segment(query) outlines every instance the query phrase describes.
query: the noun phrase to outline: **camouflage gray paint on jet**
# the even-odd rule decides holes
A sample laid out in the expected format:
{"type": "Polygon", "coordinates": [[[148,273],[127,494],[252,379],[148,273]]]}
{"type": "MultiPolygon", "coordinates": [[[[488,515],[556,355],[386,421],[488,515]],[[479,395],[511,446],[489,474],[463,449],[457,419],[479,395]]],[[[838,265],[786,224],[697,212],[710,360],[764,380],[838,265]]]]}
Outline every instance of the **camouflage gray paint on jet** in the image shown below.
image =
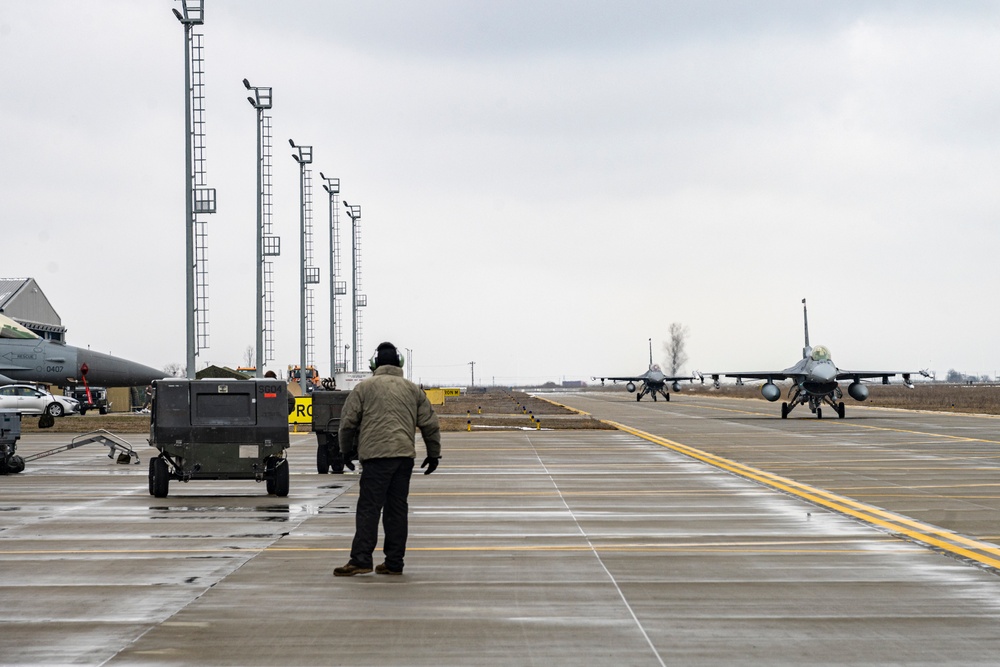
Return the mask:
{"type": "Polygon", "coordinates": [[[143,386],[166,376],[163,371],[110,355],[76,347],[58,342],[45,340],[6,316],[0,315],[0,385],[27,382],[43,383],[58,386],[81,383],[85,374],[88,383],[95,386],[116,387],[143,386]]]}
{"type": "Polygon", "coordinates": [[[706,372],[702,376],[710,376],[718,388],[720,376],[736,378],[737,384],[742,385],[744,379],[766,380],[760,390],[765,399],[772,402],[780,399],[781,391],[774,381],[792,380],[787,402],[781,404],[781,418],[786,418],[797,405],[807,405],[816,418],[822,418],[822,405],[826,404],[835,410],[839,418],[845,417],[845,404],[840,400],[844,394],[838,382],[851,380],[847,393],[856,401],[865,401],[869,395],[868,386],[861,380],[880,379],[883,384],[889,384],[889,378],[900,374],[905,386],[912,388],[911,375],[930,376],[926,370],[914,371],[845,370],[835,365],[827,348],[823,346],[811,347],[809,339],[806,299],[803,300],[805,344],[802,359],[791,367],[780,371],[706,372]]]}
{"type": "Polygon", "coordinates": [[[600,379],[603,386],[606,379],[615,382],[622,381],[626,382],[626,390],[631,393],[635,392],[637,388],[637,383],[642,383],[635,400],[639,401],[646,395],[652,396],[653,401],[657,401],[657,394],[662,395],[668,402],[670,398],[668,387],[676,393],[681,391],[680,381],[698,379],[693,376],[669,376],[663,373],[661,367],[653,362],[652,346],[651,339],[649,339],[649,365],[647,371],[640,375],[626,376],[607,376],[601,377],[595,376],[591,379],[600,379]]]}

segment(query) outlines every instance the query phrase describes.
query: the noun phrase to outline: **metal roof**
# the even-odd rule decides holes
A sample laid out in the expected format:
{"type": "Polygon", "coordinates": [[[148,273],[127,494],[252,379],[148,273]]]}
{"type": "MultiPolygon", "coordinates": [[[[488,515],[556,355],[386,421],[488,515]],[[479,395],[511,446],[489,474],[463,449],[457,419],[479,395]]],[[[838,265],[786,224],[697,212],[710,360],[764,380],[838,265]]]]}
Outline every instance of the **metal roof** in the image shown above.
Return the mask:
{"type": "Polygon", "coordinates": [[[11,299],[32,280],[29,278],[0,278],[0,312],[4,308],[11,299]]]}

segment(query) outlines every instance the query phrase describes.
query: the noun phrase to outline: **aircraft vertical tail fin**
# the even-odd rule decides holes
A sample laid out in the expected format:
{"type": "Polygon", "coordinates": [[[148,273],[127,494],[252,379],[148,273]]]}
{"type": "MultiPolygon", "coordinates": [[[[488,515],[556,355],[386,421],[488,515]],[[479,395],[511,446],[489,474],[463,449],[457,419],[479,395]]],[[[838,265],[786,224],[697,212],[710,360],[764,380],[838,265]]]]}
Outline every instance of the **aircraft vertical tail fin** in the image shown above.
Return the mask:
{"type": "Polygon", "coordinates": [[[804,339],[805,345],[803,349],[803,358],[809,357],[811,350],[809,340],[808,321],[806,299],[802,298],[804,322],[804,339]]]}

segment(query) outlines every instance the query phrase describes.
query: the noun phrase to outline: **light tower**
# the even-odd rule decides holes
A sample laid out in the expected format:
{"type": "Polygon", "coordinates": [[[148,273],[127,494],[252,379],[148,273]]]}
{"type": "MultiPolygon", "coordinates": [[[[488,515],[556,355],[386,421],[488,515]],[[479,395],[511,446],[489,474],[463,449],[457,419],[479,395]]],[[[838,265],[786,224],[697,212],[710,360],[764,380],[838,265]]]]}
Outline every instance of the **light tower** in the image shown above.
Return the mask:
{"type": "Polygon", "coordinates": [[[204,67],[204,52],[203,35],[194,32],[193,27],[204,23],[204,0],[181,0],[182,10],[172,9],[173,13],[183,26],[185,57],[185,129],[186,135],[185,158],[186,250],[186,376],[192,380],[196,373],[196,358],[199,351],[208,347],[209,336],[208,328],[207,239],[204,220],[198,220],[198,214],[211,214],[216,212],[216,190],[205,186],[204,67]]]}
{"type": "Polygon", "coordinates": [[[367,297],[359,293],[361,279],[360,256],[361,249],[360,238],[361,231],[358,222],[361,218],[361,205],[350,205],[347,201],[343,202],[352,221],[352,276],[353,280],[352,303],[353,317],[352,321],[353,343],[352,371],[357,372],[361,341],[361,325],[360,308],[367,305],[367,297]]]}
{"type": "Polygon", "coordinates": [[[340,189],[339,178],[328,178],[320,171],[320,177],[325,181],[324,188],[329,196],[329,233],[330,255],[330,352],[331,374],[347,370],[346,353],[342,367],[337,362],[339,343],[342,337],[340,312],[338,296],[346,295],[346,281],[338,280],[340,273],[340,245],[339,212],[337,205],[340,189]]]}
{"type": "Polygon", "coordinates": [[[300,283],[301,287],[300,304],[300,381],[301,395],[305,396],[308,391],[307,370],[309,366],[309,351],[312,334],[311,324],[312,294],[308,285],[319,283],[319,269],[311,266],[312,243],[311,238],[311,174],[306,166],[312,162],[312,146],[297,146],[293,140],[289,138],[289,143],[297,152],[292,156],[300,166],[300,250],[301,258],[300,283]]]}
{"type": "Polygon", "coordinates": [[[268,258],[280,255],[280,238],[271,234],[271,175],[272,153],[271,117],[263,112],[272,106],[272,89],[268,87],[252,87],[247,79],[242,79],[246,89],[254,93],[247,98],[257,113],[257,259],[256,342],[255,376],[262,379],[266,362],[273,360],[273,275],[272,262],[268,258]]]}

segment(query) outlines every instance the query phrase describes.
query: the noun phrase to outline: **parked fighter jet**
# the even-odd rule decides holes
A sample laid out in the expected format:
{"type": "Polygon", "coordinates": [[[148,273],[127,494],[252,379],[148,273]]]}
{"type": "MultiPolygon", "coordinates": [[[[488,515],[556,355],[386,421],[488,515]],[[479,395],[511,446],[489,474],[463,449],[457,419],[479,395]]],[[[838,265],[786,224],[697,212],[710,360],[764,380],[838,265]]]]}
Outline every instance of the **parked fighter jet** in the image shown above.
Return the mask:
{"type": "Polygon", "coordinates": [[[840,370],[832,361],[829,350],[823,346],[810,347],[809,338],[806,299],[803,299],[805,342],[802,359],[792,367],[779,371],[704,373],[711,376],[717,388],[720,376],[737,378],[737,384],[743,385],[743,378],[767,380],[761,387],[761,394],[769,401],[777,401],[782,391],[773,382],[790,379],[794,382],[789,390],[788,402],[782,402],[781,415],[783,419],[798,405],[806,403],[817,418],[822,418],[821,406],[825,403],[834,409],[841,419],[845,416],[845,404],[839,401],[843,394],[838,384],[839,380],[853,380],[848,387],[848,394],[857,401],[865,401],[869,395],[869,388],[860,380],[880,377],[883,384],[889,384],[889,376],[901,375],[905,386],[912,388],[911,375],[918,374],[929,377],[928,371],[864,371],[840,370]]]}
{"type": "Polygon", "coordinates": [[[695,380],[694,376],[666,376],[662,371],[659,365],[653,363],[652,346],[651,339],[649,339],[649,366],[647,371],[641,375],[635,376],[603,377],[592,377],[592,379],[600,379],[603,386],[605,380],[620,381],[628,382],[625,386],[627,391],[631,393],[636,391],[636,382],[641,382],[642,386],[635,399],[639,401],[648,394],[652,396],[653,400],[657,401],[657,393],[661,394],[666,400],[670,401],[670,396],[666,389],[667,383],[672,382],[671,388],[675,392],[681,392],[680,380],[695,380]]]}
{"type": "Polygon", "coordinates": [[[0,315],[0,385],[24,382],[32,382],[63,386],[86,382],[93,385],[116,387],[141,386],[164,377],[166,373],[144,365],[109,355],[53,341],[45,340],[8,317],[0,315]]]}

